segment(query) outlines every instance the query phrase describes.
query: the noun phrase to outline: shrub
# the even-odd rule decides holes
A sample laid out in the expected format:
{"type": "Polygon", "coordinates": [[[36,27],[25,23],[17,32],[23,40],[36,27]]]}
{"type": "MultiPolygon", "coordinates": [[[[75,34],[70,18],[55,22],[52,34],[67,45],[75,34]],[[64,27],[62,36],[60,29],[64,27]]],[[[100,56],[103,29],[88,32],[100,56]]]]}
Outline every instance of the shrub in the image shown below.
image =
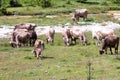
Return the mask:
{"type": "Polygon", "coordinates": [[[70,0],[67,0],[66,3],[67,4],[71,4],[70,0]]]}
{"type": "Polygon", "coordinates": [[[120,2],[120,0],[109,0],[113,3],[115,3],[119,4],[120,2]]]}
{"type": "Polygon", "coordinates": [[[0,7],[0,15],[12,15],[12,12],[7,11],[7,9],[2,7],[1,9],[0,7]]]}
{"type": "Polygon", "coordinates": [[[10,6],[13,7],[21,7],[22,5],[18,3],[18,0],[10,0],[10,6]]]}
{"type": "Polygon", "coordinates": [[[79,2],[83,3],[87,1],[88,0],[76,0],[76,2],[79,2]]]}
{"type": "Polygon", "coordinates": [[[41,5],[43,8],[50,7],[52,6],[51,1],[52,0],[41,0],[41,5]]]}

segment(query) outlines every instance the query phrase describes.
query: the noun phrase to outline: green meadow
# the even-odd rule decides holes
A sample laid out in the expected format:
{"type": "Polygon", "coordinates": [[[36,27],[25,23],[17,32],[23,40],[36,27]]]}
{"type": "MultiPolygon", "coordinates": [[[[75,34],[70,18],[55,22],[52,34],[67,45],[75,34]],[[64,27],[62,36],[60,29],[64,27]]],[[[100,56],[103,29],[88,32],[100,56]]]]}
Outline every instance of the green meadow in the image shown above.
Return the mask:
{"type": "MultiPolygon", "coordinates": [[[[30,47],[12,48],[9,43],[10,39],[6,38],[0,39],[0,80],[120,80],[120,45],[119,48],[119,54],[110,55],[110,52],[108,48],[108,52],[107,56],[106,54],[101,55],[99,54],[99,50],[101,46],[96,46],[93,39],[92,40],[91,32],[86,32],[86,33],[88,40],[89,45],[85,46],[83,46],[79,40],[77,40],[77,44],[68,47],[64,45],[61,34],[56,32],[55,37],[55,42],[52,44],[47,44],[45,40],[45,35],[38,36],[38,39],[40,39],[44,40],[45,44],[45,51],[44,49],[42,60],[41,59],[37,59],[35,58],[33,52],[32,54],[33,47],[30,47]]],[[[54,5],[50,8],[42,8],[38,6],[26,6],[24,2],[23,7],[15,7],[11,8],[11,7],[7,8],[7,11],[16,11],[16,15],[14,16],[0,16],[0,25],[9,25],[13,26],[16,24],[27,22],[34,23],[38,25],[39,26],[51,26],[61,24],[71,23],[71,19],[72,13],[76,8],[87,8],[89,12],[87,20],[85,21],[87,25],[90,22],[96,22],[100,23],[102,22],[111,21],[116,23],[120,23],[120,21],[113,18],[112,14],[107,14],[107,11],[112,10],[120,10],[119,4],[113,4],[106,0],[108,2],[104,2],[104,0],[91,0],[87,0],[87,3],[78,3],[73,0],[71,0],[70,4],[68,4],[63,0],[59,0],[56,2],[57,0],[52,0],[54,5]],[[52,18],[47,18],[46,15],[57,16],[52,18]],[[94,1],[98,1],[95,4],[94,1]]],[[[115,32],[119,37],[120,35],[120,30],[116,30],[115,32]]],[[[21,4],[24,0],[20,0],[21,4]]],[[[79,20],[83,22],[82,18],[79,20]]],[[[79,24],[74,24],[77,25],[79,24]]]]}

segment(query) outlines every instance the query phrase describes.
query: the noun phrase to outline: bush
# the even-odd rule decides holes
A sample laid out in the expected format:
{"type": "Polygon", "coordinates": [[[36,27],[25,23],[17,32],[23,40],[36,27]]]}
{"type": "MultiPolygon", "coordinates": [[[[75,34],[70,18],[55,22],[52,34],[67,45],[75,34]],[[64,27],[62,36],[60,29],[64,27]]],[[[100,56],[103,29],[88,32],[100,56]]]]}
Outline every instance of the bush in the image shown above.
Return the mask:
{"type": "Polygon", "coordinates": [[[52,0],[41,0],[41,5],[43,8],[50,7],[52,6],[51,1],[52,0]]]}
{"type": "Polygon", "coordinates": [[[0,8],[0,16],[3,15],[12,15],[12,12],[7,11],[7,9],[5,8],[0,8]]]}
{"type": "Polygon", "coordinates": [[[66,4],[71,4],[71,2],[72,1],[68,0],[66,2],[66,4]]]}
{"type": "Polygon", "coordinates": [[[19,1],[15,0],[10,0],[10,6],[13,7],[21,7],[22,5],[17,2],[19,1]]]}
{"type": "Polygon", "coordinates": [[[113,3],[120,4],[120,0],[109,0],[113,3]]]}
{"type": "Polygon", "coordinates": [[[76,0],[76,2],[79,2],[83,3],[87,1],[88,0],[76,0]]]}

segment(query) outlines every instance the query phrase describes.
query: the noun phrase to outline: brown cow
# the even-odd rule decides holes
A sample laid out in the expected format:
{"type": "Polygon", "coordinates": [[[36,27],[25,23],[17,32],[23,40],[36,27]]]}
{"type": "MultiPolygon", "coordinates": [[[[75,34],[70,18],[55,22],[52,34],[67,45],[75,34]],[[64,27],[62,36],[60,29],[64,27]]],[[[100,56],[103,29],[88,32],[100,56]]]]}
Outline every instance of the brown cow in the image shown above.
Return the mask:
{"type": "Polygon", "coordinates": [[[25,29],[30,30],[34,30],[37,25],[33,23],[23,23],[15,25],[14,31],[16,29],[25,29]]]}
{"type": "Polygon", "coordinates": [[[20,32],[22,33],[18,33],[15,37],[15,39],[17,47],[20,47],[23,43],[24,46],[28,46],[28,41],[29,43],[30,36],[28,32],[20,32]]]}
{"type": "Polygon", "coordinates": [[[50,28],[48,32],[46,34],[46,40],[47,44],[48,42],[53,43],[54,41],[55,29],[54,28],[50,28]]]}
{"type": "Polygon", "coordinates": [[[82,43],[82,44],[86,46],[87,44],[87,38],[84,32],[78,29],[71,29],[72,42],[73,41],[74,41],[76,45],[76,39],[79,39],[82,43]]]}
{"type": "Polygon", "coordinates": [[[41,55],[44,49],[44,44],[43,40],[39,40],[41,39],[35,41],[33,53],[35,54],[35,58],[36,56],[38,60],[40,56],[42,59],[42,55],[41,55]]]}
{"type": "Polygon", "coordinates": [[[36,40],[34,45],[34,49],[37,48],[41,48],[43,51],[45,47],[44,42],[44,41],[39,39],[37,40],[36,40]]]}
{"type": "Polygon", "coordinates": [[[30,43],[29,41],[30,45],[30,46],[34,46],[36,39],[37,41],[37,36],[36,31],[32,30],[30,30],[29,32],[28,30],[30,37],[30,41],[29,39],[30,43]]]}
{"type": "Polygon", "coordinates": [[[113,48],[115,48],[115,53],[118,54],[118,50],[119,42],[119,37],[115,35],[110,35],[106,36],[102,43],[102,46],[100,50],[99,51],[100,54],[102,55],[104,52],[105,50],[107,55],[107,49],[109,46],[111,54],[113,54],[112,49],[113,48]]]}
{"type": "Polygon", "coordinates": [[[28,31],[25,29],[17,29],[14,31],[13,32],[11,36],[11,39],[10,43],[12,47],[20,47],[20,46],[22,42],[25,46],[25,44],[28,45],[28,42],[30,37],[28,31]]]}
{"type": "Polygon", "coordinates": [[[96,45],[99,45],[101,40],[105,38],[106,36],[110,35],[114,35],[115,34],[113,30],[112,30],[106,29],[108,30],[95,31],[92,32],[92,38],[96,40],[95,41],[96,45]]]}
{"type": "Polygon", "coordinates": [[[87,17],[88,12],[87,9],[76,9],[74,12],[73,16],[72,17],[73,23],[75,21],[79,21],[79,18],[82,17],[84,21],[87,17]]]}
{"type": "Polygon", "coordinates": [[[72,37],[71,36],[70,32],[70,28],[65,29],[63,28],[62,32],[62,36],[65,46],[69,46],[71,42],[72,37]]]}
{"type": "Polygon", "coordinates": [[[41,58],[42,60],[42,49],[40,48],[35,48],[33,52],[35,56],[36,58],[37,56],[37,59],[41,58]]]}

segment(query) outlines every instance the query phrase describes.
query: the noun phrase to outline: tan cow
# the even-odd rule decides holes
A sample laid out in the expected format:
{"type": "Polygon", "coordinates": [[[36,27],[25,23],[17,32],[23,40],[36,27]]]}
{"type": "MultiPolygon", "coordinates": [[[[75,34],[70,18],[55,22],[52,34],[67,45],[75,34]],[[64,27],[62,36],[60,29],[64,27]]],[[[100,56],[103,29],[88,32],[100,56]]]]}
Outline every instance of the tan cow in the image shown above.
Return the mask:
{"type": "Polygon", "coordinates": [[[95,41],[96,45],[99,45],[102,40],[103,39],[107,36],[110,35],[114,35],[115,34],[113,30],[106,29],[106,30],[93,31],[92,34],[92,38],[96,40],[95,41]]]}
{"type": "Polygon", "coordinates": [[[25,29],[30,30],[34,30],[37,25],[33,23],[23,23],[15,25],[14,31],[16,29],[25,29]]]}
{"type": "Polygon", "coordinates": [[[10,43],[12,47],[19,47],[23,44],[25,46],[27,46],[30,38],[30,36],[28,32],[28,30],[24,29],[17,29],[14,31],[13,32],[11,36],[11,40],[10,43]]]}
{"type": "Polygon", "coordinates": [[[72,38],[70,32],[70,28],[63,28],[62,32],[61,35],[62,33],[62,38],[64,42],[65,47],[66,46],[69,46],[71,44],[71,40],[72,38]]]}
{"type": "Polygon", "coordinates": [[[76,45],[76,39],[79,39],[82,43],[82,44],[86,46],[87,44],[87,38],[85,34],[85,32],[84,32],[79,29],[71,29],[71,32],[70,33],[72,37],[72,41],[74,41],[76,45]]]}
{"type": "Polygon", "coordinates": [[[37,56],[37,59],[41,58],[42,60],[42,49],[40,48],[35,48],[33,52],[35,56],[36,58],[37,56]]]}
{"type": "Polygon", "coordinates": [[[53,43],[54,41],[55,29],[53,28],[49,28],[48,32],[46,34],[46,42],[49,43],[53,43]]]}
{"type": "Polygon", "coordinates": [[[86,9],[76,9],[74,12],[73,17],[72,15],[72,20],[73,22],[77,21],[78,22],[80,17],[82,17],[84,21],[86,19],[88,14],[88,10],[86,9]]]}
{"type": "Polygon", "coordinates": [[[42,57],[41,53],[42,55],[44,48],[44,41],[39,39],[35,41],[33,53],[35,54],[35,57],[37,57],[38,60],[39,56],[42,57]]]}
{"type": "Polygon", "coordinates": [[[41,48],[43,51],[45,47],[44,42],[44,41],[39,39],[37,40],[36,40],[34,45],[34,49],[37,48],[41,48]]]}

